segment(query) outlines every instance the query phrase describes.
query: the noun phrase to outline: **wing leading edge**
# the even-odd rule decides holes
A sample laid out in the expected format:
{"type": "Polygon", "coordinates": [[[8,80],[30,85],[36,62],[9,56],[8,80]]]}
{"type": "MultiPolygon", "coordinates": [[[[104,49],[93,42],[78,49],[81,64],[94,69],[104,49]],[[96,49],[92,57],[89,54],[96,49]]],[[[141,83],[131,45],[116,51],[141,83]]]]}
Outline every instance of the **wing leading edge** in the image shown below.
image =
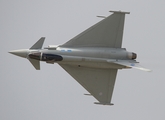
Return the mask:
{"type": "Polygon", "coordinates": [[[61,46],[66,47],[81,46],[102,47],[106,47],[121,48],[122,44],[123,31],[124,27],[125,14],[129,14],[128,12],[124,12],[116,11],[118,12],[112,11],[110,12],[114,12],[114,13],[96,24],[86,30],[75,37],[61,46]]]}
{"type": "Polygon", "coordinates": [[[91,68],[81,67],[70,65],[66,65],[60,64],[60,66],[64,69],[79,83],[93,96],[100,102],[94,104],[112,105],[111,102],[112,95],[114,87],[116,77],[117,73],[117,69],[99,69],[91,68]]]}

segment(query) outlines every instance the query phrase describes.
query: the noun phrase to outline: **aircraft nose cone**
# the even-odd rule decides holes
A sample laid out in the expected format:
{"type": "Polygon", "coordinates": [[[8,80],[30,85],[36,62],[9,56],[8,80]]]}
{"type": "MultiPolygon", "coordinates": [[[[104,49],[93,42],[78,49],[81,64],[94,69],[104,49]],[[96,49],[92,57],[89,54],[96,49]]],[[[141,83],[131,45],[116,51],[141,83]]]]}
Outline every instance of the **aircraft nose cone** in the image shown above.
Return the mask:
{"type": "Polygon", "coordinates": [[[22,49],[20,50],[13,50],[8,52],[12,54],[13,54],[17,56],[26,58],[28,53],[28,49],[22,49]]]}

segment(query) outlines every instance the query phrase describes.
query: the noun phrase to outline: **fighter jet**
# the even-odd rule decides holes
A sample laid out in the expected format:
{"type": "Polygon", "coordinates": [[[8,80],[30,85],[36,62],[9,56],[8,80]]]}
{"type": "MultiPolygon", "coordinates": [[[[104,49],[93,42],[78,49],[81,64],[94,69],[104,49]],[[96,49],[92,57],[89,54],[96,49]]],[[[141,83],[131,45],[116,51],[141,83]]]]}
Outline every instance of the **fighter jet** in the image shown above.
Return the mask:
{"type": "Polygon", "coordinates": [[[117,72],[120,69],[134,68],[145,71],[150,71],[150,70],[142,67],[138,64],[140,63],[135,60],[137,58],[137,54],[133,52],[129,52],[124,48],[122,48],[122,42],[124,26],[125,14],[129,14],[129,12],[115,11],[109,11],[113,13],[109,17],[104,17],[101,21],[92,26],[67,42],[61,45],[50,45],[42,49],[42,47],[45,37],[41,37],[33,46],[28,49],[15,50],[8,52],[21,57],[26,58],[32,63],[36,70],[40,70],[40,61],[43,61],[47,63],[52,64],[57,63],[67,72],[80,84],[91,94],[84,94],[86,95],[90,95],[97,99],[100,102],[94,102],[95,104],[108,105],[113,105],[111,101],[115,83],[117,72]]]}

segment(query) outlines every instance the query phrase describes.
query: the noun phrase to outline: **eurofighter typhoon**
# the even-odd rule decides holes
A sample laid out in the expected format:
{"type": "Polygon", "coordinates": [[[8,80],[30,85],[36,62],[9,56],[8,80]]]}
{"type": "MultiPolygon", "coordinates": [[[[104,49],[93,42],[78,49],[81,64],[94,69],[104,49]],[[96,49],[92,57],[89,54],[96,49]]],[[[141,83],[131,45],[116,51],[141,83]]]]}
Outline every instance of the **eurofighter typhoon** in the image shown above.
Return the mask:
{"type": "Polygon", "coordinates": [[[132,52],[128,52],[125,48],[122,48],[122,44],[123,32],[124,26],[125,14],[129,14],[129,12],[113,11],[109,11],[113,13],[112,14],[89,28],[75,37],[70,40],[62,45],[50,45],[42,50],[42,47],[45,37],[41,37],[32,47],[28,49],[15,50],[8,52],[10,53],[28,59],[37,70],[40,70],[40,61],[44,61],[44,62],[52,64],[57,63],[67,72],[80,84],[91,94],[84,94],[87,95],[91,95],[99,101],[94,104],[109,105],[113,105],[111,102],[114,86],[118,69],[133,68],[139,69],[145,71],[150,71],[150,70],[142,67],[138,64],[140,63],[135,60],[137,58],[137,54],[132,52]]]}

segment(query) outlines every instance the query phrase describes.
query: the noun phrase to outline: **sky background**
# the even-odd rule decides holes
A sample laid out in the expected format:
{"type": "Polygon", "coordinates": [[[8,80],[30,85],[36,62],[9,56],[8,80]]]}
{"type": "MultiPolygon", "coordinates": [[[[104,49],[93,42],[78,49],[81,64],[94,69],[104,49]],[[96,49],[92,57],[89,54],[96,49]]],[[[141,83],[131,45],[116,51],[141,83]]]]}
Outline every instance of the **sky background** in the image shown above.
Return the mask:
{"type": "Polygon", "coordinates": [[[128,0],[57,0],[0,0],[0,53],[1,57],[0,66],[0,120],[122,120],[165,120],[165,81],[164,77],[165,45],[165,0],[137,0],[139,1],[128,0]],[[35,70],[28,60],[9,54],[8,51],[18,49],[29,48],[41,37],[47,37],[43,47],[54,44],[55,45],[64,43],[89,27],[101,20],[103,18],[97,18],[96,15],[103,15],[108,16],[110,10],[120,10],[129,12],[132,14],[126,15],[123,42],[123,48],[138,54],[137,62],[138,60],[142,65],[153,70],[152,72],[145,72],[133,69],[125,70],[119,70],[112,99],[113,106],[105,106],[92,104],[97,101],[92,97],[82,95],[88,92],[82,87],[67,73],[57,64],[52,65],[42,62],[40,71],[35,70]]]}

